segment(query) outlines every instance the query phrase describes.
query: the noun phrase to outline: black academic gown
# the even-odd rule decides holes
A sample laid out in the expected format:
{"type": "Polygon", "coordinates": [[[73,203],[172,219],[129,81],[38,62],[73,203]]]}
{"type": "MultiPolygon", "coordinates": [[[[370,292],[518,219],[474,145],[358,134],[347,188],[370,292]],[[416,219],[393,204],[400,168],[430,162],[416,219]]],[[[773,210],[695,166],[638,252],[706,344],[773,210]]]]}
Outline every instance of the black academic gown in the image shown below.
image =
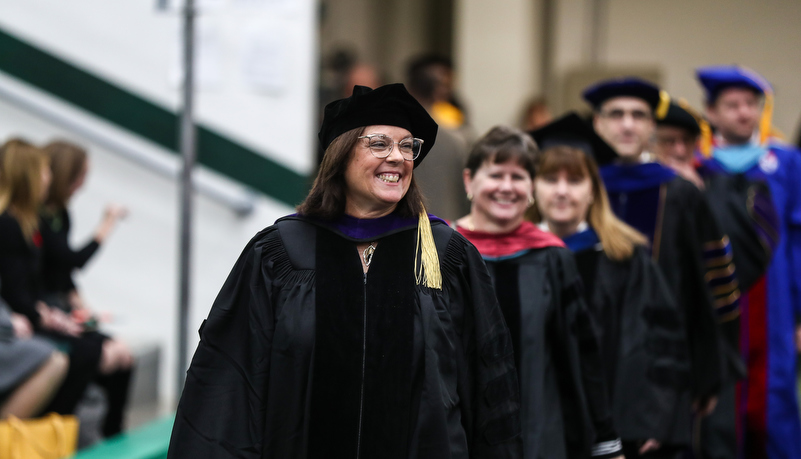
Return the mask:
{"type": "MultiPolygon", "coordinates": [[[[748,178],[742,174],[723,174],[714,172],[702,167],[699,171],[704,179],[705,187],[705,195],[711,204],[710,209],[717,223],[730,239],[732,251],[731,258],[736,268],[736,276],[739,292],[747,292],[766,273],[773,251],[779,240],[778,219],[767,184],[748,178]]],[[[739,309],[721,320],[727,363],[724,374],[724,380],[730,382],[743,378],[746,372],[745,365],[740,355],[740,332],[739,309]]]]}
{"type": "Polygon", "coordinates": [[[623,441],[636,442],[654,439],[664,443],[670,438],[672,422],[676,414],[678,393],[685,388],[689,378],[689,362],[684,329],[680,314],[667,284],[645,249],[638,246],[630,259],[619,261],[611,260],[598,245],[575,251],[576,262],[585,286],[584,292],[588,307],[596,325],[601,347],[615,426],[623,441]]]}
{"type": "Polygon", "coordinates": [[[528,251],[520,255],[501,259],[485,259],[514,342],[521,387],[521,412],[525,458],[587,458],[593,455],[593,447],[616,449],[619,443],[607,401],[604,373],[594,328],[581,295],[580,279],[571,252],[563,247],[546,247],[528,251]]]}
{"type": "MultiPolygon", "coordinates": [[[[722,173],[705,164],[698,169],[705,183],[705,194],[711,205],[711,210],[721,228],[730,237],[734,264],[737,269],[737,279],[740,291],[747,296],[752,286],[765,275],[773,253],[779,241],[779,221],[767,183],[752,179],[743,174],[722,173]]],[[[735,458],[738,453],[738,435],[743,435],[743,415],[737,413],[737,383],[747,376],[747,368],[741,353],[741,334],[749,331],[741,329],[740,311],[735,311],[720,324],[724,339],[723,343],[727,364],[724,368],[723,389],[716,410],[702,421],[699,449],[695,456],[702,458],[735,458]]]]}
{"type": "Polygon", "coordinates": [[[722,306],[716,303],[713,288],[709,281],[714,275],[706,266],[713,261],[706,254],[709,247],[721,244],[727,238],[719,228],[707,201],[693,184],[681,178],[677,177],[664,185],[662,219],[659,237],[658,252],[654,252],[654,257],[683,310],[685,323],[687,328],[692,366],[692,392],[697,399],[716,394],[720,389],[722,380],[721,371],[724,362],[720,339],[720,331],[717,325],[722,306]]]}
{"type": "Polygon", "coordinates": [[[415,284],[414,271],[417,225],[396,228],[372,239],[379,242],[367,276],[363,274],[356,242],[330,226],[288,216],[255,236],[243,251],[200,329],[201,340],[191,364],[177,413],[168,458],[264,458],[279,459],[330,458],[521,458],[518,389],[511,340],[481,258],[471,244],[440,221],[431,221],[443,279],[442,291],[415,284]]]}
{"type": "Polygon", "coordinates": [[[676,416],[667,443],[675,445],[689,445],[691,441],[691,404],[694,399],[701,400],[718,394],[721,388],[724,363],[720,331],[718,325],[719,317],[736,307],[736,298],[728,291],[712,296],[716,285],[733,285],[733,266],[730,262],[723,266],[715,265],[719,252],[725,252],[728,240],[719,228],[704,196],[693,184],[655,163],[636,165],[613,165],[604,167],[601,171],[611,204],[617,216],[647,236],[651,243],[652,257],[661,270],[679,307],[686,328],[691,367],[690,389],[682,393],[677,403],[676,416]]]}

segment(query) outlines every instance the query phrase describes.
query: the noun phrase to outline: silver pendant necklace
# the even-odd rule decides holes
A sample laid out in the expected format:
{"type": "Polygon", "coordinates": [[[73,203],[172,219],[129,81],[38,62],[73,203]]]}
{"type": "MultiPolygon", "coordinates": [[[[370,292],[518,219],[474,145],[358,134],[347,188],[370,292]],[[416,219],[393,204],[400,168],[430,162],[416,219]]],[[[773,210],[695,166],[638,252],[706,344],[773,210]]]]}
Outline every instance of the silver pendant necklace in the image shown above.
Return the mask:
{"type": "Polygon", "coordinates": [[[373,258],[374,253],[376,248],[374,244],[375,244],[375,242],[371,242],[367,248],[365,248],[362,254],[364,263],[366,267],[369,267],[373,258]]]}

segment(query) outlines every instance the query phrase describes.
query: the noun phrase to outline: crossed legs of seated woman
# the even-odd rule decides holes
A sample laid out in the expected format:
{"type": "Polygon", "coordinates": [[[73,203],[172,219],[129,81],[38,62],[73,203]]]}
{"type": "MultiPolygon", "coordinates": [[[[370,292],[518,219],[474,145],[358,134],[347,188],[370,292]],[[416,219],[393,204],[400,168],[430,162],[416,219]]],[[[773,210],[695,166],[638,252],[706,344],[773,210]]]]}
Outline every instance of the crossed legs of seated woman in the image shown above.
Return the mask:
{"type": "Polygon", "coordinates": [[[130,354],[125,354],[128,358],[121,358],[119,351],[120,343],[98,332],[85,332],[79,337],[69,337],[61,336],[53,337],[70,348],[71,364],[65,381],[52,401],[43,412],[51,411],[63,414],[73,413],[88,385],[93,382],[102,388],[107,395],[108,409],[103,427],[103,435],[107,437],[117,434],[122,430],[123,419],[128,397],[128,391],[132,374],[130,354]]]}
{"type": "Polygon", "coordinates": [[[22,419],[34,416],[50,401],[66,375],[69,361],[64,353],[54,351],[46,361],[32,374],[9,394],[7,398],[0,403],[0,420],[12,415],[22,419]]]}

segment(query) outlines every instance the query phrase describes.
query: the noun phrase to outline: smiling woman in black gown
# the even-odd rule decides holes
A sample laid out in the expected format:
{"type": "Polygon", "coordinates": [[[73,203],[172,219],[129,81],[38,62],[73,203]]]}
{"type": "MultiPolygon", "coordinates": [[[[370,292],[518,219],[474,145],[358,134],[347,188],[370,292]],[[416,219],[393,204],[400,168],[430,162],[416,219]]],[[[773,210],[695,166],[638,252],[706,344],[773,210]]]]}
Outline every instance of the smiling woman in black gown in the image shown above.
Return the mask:
{"type": "Polygon", "coordinates": [[[456,222],[457,230],[476,246],[488,267],[501,308],[511,333],[521,383],[521,414],[524,457],[534,459],[622,458],[622,445],[615,431],[607,401],[603,366],[593,324],[581,294],[581,282],[572,254],[556,236],[541,230],[525,219],[526,210],[534,204],[532,193],[536,147],[531,138],[521,131],[499,125],[490,131],[472,148],[463,174],[472,212],[456,222]]]}
{"type": "Polygon", "coordinates": [[[319,140],[326,153],[313,188],[296,215],[284,217],[255,236],[243,251],[200,329],[201,340],[192,362],[178,410],[169,453],[170,458],[490,458],[520,458],[517,380],[511,341],[483,263],[474,247],[440,220],[426,214],[412,174],[434,143],[438,126],[400,84],[372,89],[356,86],[351,97],[327,105],[319,140]]]}

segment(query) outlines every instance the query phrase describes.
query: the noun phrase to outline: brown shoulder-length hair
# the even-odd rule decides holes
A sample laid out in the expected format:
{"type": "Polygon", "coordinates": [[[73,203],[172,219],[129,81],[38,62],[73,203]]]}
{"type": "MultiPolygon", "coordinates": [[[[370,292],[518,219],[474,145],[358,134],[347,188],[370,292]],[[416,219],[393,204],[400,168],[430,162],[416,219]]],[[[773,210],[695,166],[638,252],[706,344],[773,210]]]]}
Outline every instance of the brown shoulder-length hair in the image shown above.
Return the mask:
{"type": "MultiPolygon", "coordinates": [[[[299,214],[326,220],[336,219],[345,213],[347,184],[345,180],[345,173],[364,127],[353,129],[342,134],[332,141],[326,150],[316,178],[308,195],[305,199],[296,209],[299,214]]],[[[425,198],[417,185],[413,173],[409,188],[397,205],[396,210],[402,217],[416,217],[424,210],[425,198]]]]}
{"type": "Polygon", "coordinates": [[[48,166],[48,158],[44,151],[25,141],[18,139],[11,139],[0,148],[0,213],[7,211],[16,219],[19,224],[25,239],[30,243],[33,239],[33,235],[38,229],[39,216],[38,212],[43,192],[42,169],[48,166]]]}
{"type": "Polygon", "coordinates": [[[526,170],[533,180],[535,172],[535,155],[538,149],[532,138],[520,130],[508,126],[500,125],[494,127],[475,143],[469,154],[465,167],[470,171],[470,176],[474,177],[476,172],[486,163],[500,164],[513,160],[526,170]]]}
{"type": "MultiPolygon", "coordinates": [[[[592,183],[593,201],[588,211],[588,222],[596,232],[602,244],[604,252],[610,259],[619,261],[631,258],[637,245],[645,246],[648,242],[645,236],[615,216],[610,206],[608,196],[602,182],[595,159],[576,148],[563,145],[546,148],[538,156],[536,163],[536,173],[541,176],[555,174],[563,170],[570,176],[583,178],[588,177],[592,183]]],[[[537,206],[533,206],[532,213],[534,221],[538,222],[543,219],[537,206]]]]}
{"type": "Polygon", "coordinates": [[[73,143],[65,141],[54,141],[43,147],[50,159],[50,165],[52,173],[52,180],[48,195],[45,201],[45,205],[57,209],[62,209],[66,207],[71,196],[72,188],[87,164],[87,154],[85,149],[73,143]]]}

